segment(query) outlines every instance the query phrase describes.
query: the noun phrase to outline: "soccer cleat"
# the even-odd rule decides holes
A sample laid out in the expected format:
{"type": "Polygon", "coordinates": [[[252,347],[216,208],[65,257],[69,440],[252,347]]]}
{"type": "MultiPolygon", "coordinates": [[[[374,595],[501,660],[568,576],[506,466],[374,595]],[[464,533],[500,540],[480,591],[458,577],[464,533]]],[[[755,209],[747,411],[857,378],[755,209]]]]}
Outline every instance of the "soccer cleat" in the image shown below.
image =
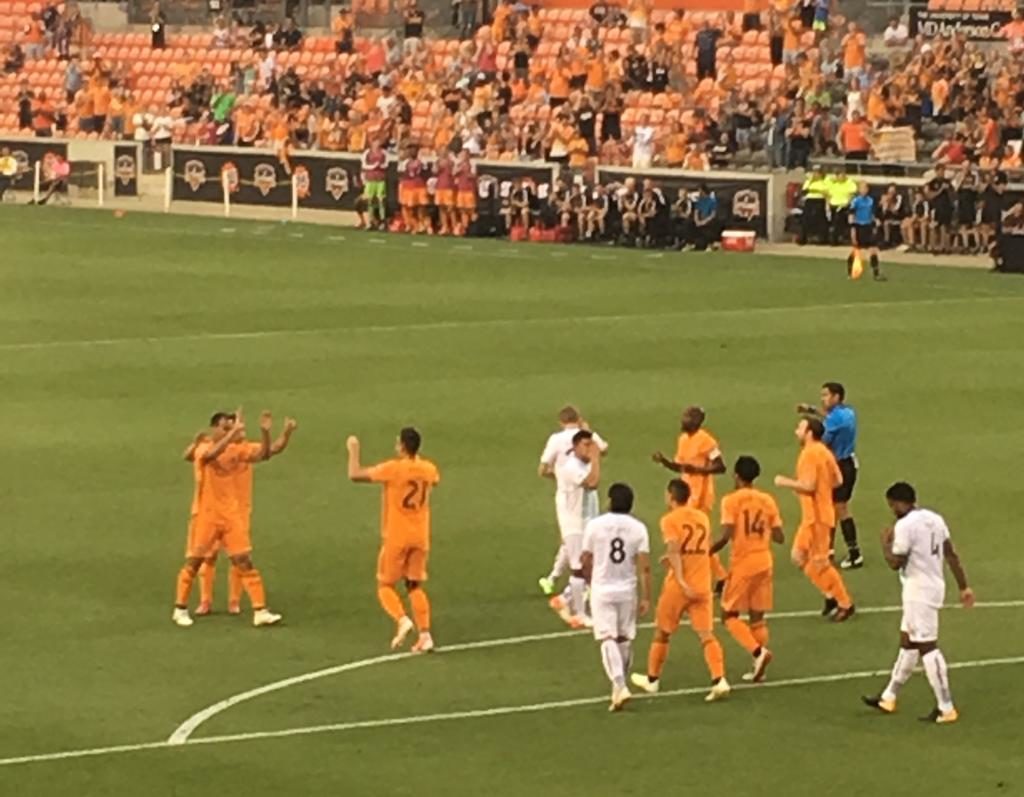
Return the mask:
{"type": "Polygon", "coordinates": [[[889,280],[884,273],[880,272],[876,272],[873,276],[873,280],[880,282],[885,282],[889,280]]]}
{"type": "Polygon", "coordinates": [[[609,707],[609,712],[617,712],[623,709],[632,696],[627,687],[624,686],[620,688],[613,688],[612,692],[611,703],[609,707]]]}
{"type": "Polygon", "coordinates": [[[229,615],[241,615],[241,607],[239,603],[229,603],[227,611],[229,615]]]}
{"type": "Polygon", "coordinates": [[[841,561],[840,566],[842,570],[858,569],[864,566],[864,558],[862,554],[859,553],[855,556],[849,555],[841,561]]]}
{"type": "Polygon", "coordinates": [[[175,608],[172,614],[172,621],[177,625],[184,628],[191,627],[194,621],[190,616],[188,610],[183,608],[175,608]]]}
{"type": "Polygon", "coordinates": [[[826,598],[824,604],[821,614],[824,617],[828,617],[838,610],[838,602],[833,598],[826,598]]]}
{"type": "Polygon", "coordinates": [[[274,613],[265,608],[254,611],[253,618],[253,627],[273,626],[282,620],[282,616],[274,613]]]}
{"type": "Polygon", "coordinates": [[[896,712],[896,700],[885,700],[880,694],[873,696],[862,696],[862,702],[866,705],[876,709],[884,713],[890,714],[896,712]]]}
{"type": "Polygon", "coordinates": [[[573,617],[566,602],[561,595],[554,595],[549,601],[549,607],[567,624],[572,626],[573,617]]]}
{"type": "Polygon", "coordinates": [[[839,623],[845,622],[855,615],[856,610],[855,606],[851,604],[848,608],[839,608],[832,617],[832,622],[839,623]]]}
{"type": "Polygon", "coordinates": [[[428,653],[433,651],[435,646],[431,636],[429,633],[421,633],[416,642],[411,649],[411,652],[415,654],[428,653]]]}
{"type": "Polygon", "coordinates": [[[209,602],[201,602],[197,607],[194,613],[195,616],[206,616],[211,614],[211,606],[209,602]]]}
{"type": "Polygon", "coordinates": [[[724,676],[715,682],[708,693],[705,697],[705,702],[714,702],[723,699],[729,695],[731,691],[731,687],[724,676]]]}
{"type": "Polygon", "coordinates": [[[578,616],[570,616],[567,622],[570,627],[575,630],[581,630],[587,628],[587,619],[585,615],[580,615],[578,616]]]}
{"type": "Polygon", "coordinates": [[[403,645],[408,635],[414,629],[414,624],[407,616],[403,616],[397,623],[395,635],[392,640],[390,646],[392,650],[397,650],[403,645]]]}
{"type": "Polygon", "coordinates": [[[538,579],[538,584],[542,592],[547,596],[551,596],[555,591],[556,587],[553,579],[545,576],[538,579]]]}
{"type": "Polygon", "coordinates": [[[594,622],[592,616],[584,614],[581,618],[584,628],[591,629],[594,627],[594,622]]]}
{"type": "Polygon", "coordinates": [[[958,719],[958,713],[954,707],[945,713],[936,707],[926,716],[919,718],[922,722],[927,722],[935,724],[950,724],[955,723],[958,719]]]}
{"type": "Polygon", "coordinates": [[[656,679],[652,679],[645,674],[635,673],[631,675],[631,682],[646,693],[651,694],[655,694],[659,692],[660,688],[660,680],[656,679]]]}
{"type": "Polygon", "coordinates": [[[759,654],[754,659],[754,665],[750,680],[755,683],[764,682],[767,668],[773,658],[773,654],[767,648],[762,646],[759,654]]]}

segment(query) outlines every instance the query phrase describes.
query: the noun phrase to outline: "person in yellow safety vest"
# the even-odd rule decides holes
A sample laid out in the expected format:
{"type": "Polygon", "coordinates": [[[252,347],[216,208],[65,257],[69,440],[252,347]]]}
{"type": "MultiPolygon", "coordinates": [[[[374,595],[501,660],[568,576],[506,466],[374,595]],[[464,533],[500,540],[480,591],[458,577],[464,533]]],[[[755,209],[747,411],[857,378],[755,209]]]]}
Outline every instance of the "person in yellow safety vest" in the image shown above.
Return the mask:
{"type": "Polygon", "coordinates": [[[850,239],[848,214],[849,206],[852,200],[858,194],[858,182],[846,173],[844,168],[840,167],[835,174],[827,178],[827,198],[831,222],[831,244],[842,244],[849,243],[850,239]]]}
{"type": "Polygon", "coordinates": [[[808,174],[802,186],[804,200],[803,204],[802,229],[799,240],[799,244],[806,244],[812,237],[817,243],[826,244],[829,239],[829,225],[827,209],[828,183],[823,170],[819,165],[815,165],[808,174]]]}

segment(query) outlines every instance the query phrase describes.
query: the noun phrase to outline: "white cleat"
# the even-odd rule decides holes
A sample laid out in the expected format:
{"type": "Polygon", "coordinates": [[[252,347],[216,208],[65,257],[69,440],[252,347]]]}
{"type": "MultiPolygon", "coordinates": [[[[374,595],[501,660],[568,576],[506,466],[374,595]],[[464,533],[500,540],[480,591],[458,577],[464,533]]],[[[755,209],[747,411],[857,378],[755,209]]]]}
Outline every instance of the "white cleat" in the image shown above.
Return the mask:
{"type": "MultiPolygon", "coordinates": [[[[764,682],[767,668],[773,658],[771,651],[762,645],[759,655],[754,660],[753,670],[750,674],[750,681],[757,683],[764,682]]],[[[743,679],[747,680],[746,674],[743,679]]]]}
{"type": "Polygon", "coordinates": [[[594,627],[594,623],[593,619],[590,615],[584,614],[581,618],[582,626],[587,629],[591,629],[594,627]]]}
{"type": "Polygon", "coordinates": [[[646,693],[651,694],[655,694],[659,692],[660,688],[660,680],[652,680],[645,674],[635,673],[631,675],[631,682],[636,686],[646,693]]]}
{"type": "Polygon", "coordinates": [[[721,677],[716,683],[712,685],[711,689],[705,698],[705,702],[714,702],[723,699],[729,695],[731,691],[731,687],[725,677],[721,677]]]}
{"type": "Polygon", "coordinates": [[[282,616],[272,612],[265,608],[254,611],[253,618],[253,627],[273,626],[282,620],[282,616]]]}
{"type": "Polygon", "coordinates": [[[391,642],[391,649],[396,650],[402,647],[409,633],[413,630],[414,626],[413,622],[405,615],[397,623],[396,633],[391,642]]]}
{"type": "Polygon", "coordinates": [[[411,649],[411,653],[418,654],[433,652],[435,645],[432,636],[428,633],[421,633],[416,642],[411,649]]]}
{"type": "Polygon", "coordinates": [[[632,696],[627,687],[624,686],[620,688],[613,688],[612,692],[611,703],[609,707],[609,712],[617,712],[623,709],[632,696]]]}
{"type": "Polygon", "coordinates": [[[175,608],[172,614],[172,621],[178,626],[184,628],[191,627],[194,623],[187,609],[179,608],[175,608]]]}

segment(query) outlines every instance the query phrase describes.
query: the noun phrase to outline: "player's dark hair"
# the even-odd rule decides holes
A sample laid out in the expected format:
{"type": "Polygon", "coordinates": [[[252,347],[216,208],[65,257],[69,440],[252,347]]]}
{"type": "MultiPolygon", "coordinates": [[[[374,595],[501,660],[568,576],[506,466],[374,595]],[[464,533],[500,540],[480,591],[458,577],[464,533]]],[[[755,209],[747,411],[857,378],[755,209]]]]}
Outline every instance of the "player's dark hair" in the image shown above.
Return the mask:
{"type": "Polygon", "coordinates": [[[420,433],[414,427],[405,427],[400,430],[399,437],[400,441],[405,452],[411,456],[416,455],[420,448],[422,440],[420,433]]]}
{"type": "Polygon", "coordinates": [[[910,504],[915,504],[917,499],[915,490],[909,483],[903,482],[898,482],[891,485],[887,490],[885,495],[887,500],[910,504]]]}
{"type": "Polygon", "coordinates": [[[675,502],[681,505],[685,505],[689,500],[691,493],[689,485],[681,479],[671,479],[667,486],[667,490],[675,502]]]}
{"type": "Polygon", "coordinates": [[[844,386],[838,382],[827,382],[822,385],[823,389],[827,390],[831,395],[838,396],[841,402],[845,400],[845,395],[846,395],[844,386]]]}
{"type": "Polygon", "coordinates": [[[559,411],[559,421],[566,424],[578,422],[580,418],[580,414],[576,407],[571,405],[567,405],[559,411]]]}
{"type": "Polygon", "coordinates": [[[610,512],[621,514],[628,514],[632,509],[634,501],[634,494],[632,489],[628,484],[622,483],[615,483],[610,486],[608,493],[610,512]]]}
{"type": "Polygon", "coordinates": [[[821,440],[825,431],[823,422],[818,418],[810,416],[805,416],[803,419],[807,426],[814,440],[821,440]]]}
{"type": "Polygon", "coordinates": [[[744,483],[751,484],[761,475],[761,469],[759,463],[753,456],[743,455],[736,460],[734,467],[734,472],[744,483]]]}
{"type": "Polygon", "coordinates": [[[593,433],[588,430],[579,430],[573,435],[572,442],[573,446],[575,446],[580,442],[584,440],[589,440],[593,438],[593,433]]]}
{"type": "Polygon", "coordinates": [[[211,416],[209,425],[212,427],[218,426],[223,420],[235,420],[235,413],[223,412],[216,412],[211,416]]]}

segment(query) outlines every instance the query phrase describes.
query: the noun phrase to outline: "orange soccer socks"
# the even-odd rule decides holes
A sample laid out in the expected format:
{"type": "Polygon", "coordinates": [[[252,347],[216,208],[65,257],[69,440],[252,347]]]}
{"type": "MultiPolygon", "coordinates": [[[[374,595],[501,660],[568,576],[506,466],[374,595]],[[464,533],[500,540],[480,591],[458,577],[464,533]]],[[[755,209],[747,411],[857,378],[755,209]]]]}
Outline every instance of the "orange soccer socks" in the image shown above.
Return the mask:
{"type": "Polygon", "coordinates": [[[248,596],[254,611],[259,611],[266,607],[265,589],[261,574],[255,567],[241,572],[240,577],[243,589],[248,596]]]}
{"type": "Polygon", "coordinates": [[[704,658],[713,682],[716,682],[723,677],[725,673],[724,660],[724,652],[722,647],[718,640],[714,636],[710,636],[709,638],[702,640],[704,658]]]}
{"type": "Polygon", "coordinates": [[[750,623],[750,629],[751,633],[760,646],[767,646],[770,638],[767,622],[764,618],[750,623]]]}
{"type": "Polygon", "coordinates": [[[813,562],[808,562],[803,569],[805,574],[826,598],[834,598],[841,609],[847,609],[852,605],[852,601],[841,576],[834,566],[829,563],[823,567],[813,562]]]}
{"type": "Polygon", "coordinates": [[[229,570],[228,582],[229,586],[229,590],[228,605],[229,611],[236,611],[240,606],[243,589],[242,577],[241,572],[238,567],[232,564],[229,570]]]}
{"type": "Polygon", "coordinates": [[[186,564],[180,570],[177,578],[175,606],[179,608],[187,608],[193,583],[196,577],[196,573],[191,570],[186,564]]]}
{"type": "Polygon", "coordinates": [[[725,626],[728,631],[740,646],[753,655],[761,645],[750,626],[738,617],[728,617],[725,621],[725,626]]]}
{"type": "Polygon", "coordinates": [[[198,573],[200,589],[200,605],[208,608],[212,605],[214,588],[216,573],[216,559],[208,559],[203,561],[198,573]]]}
{"type": "Polygon", "coordinates": [[[649,652],[648,660],[647,673],[648,677],[653,681],[659,678],[668,656],[669,648],[669,642],[664,642],[652,641],[649,652]]]}
{"type": "Polygon", "coordinates": [[[406,614],[400,595],[394,587],[390,585],[378,585],[377,591],[379,602],[386,612],[396,623],[407,615],[406,614]]]}
{"type": "Polygon", "coordinates": [[[408,591],[408,595],[412,610],[415,623],[418,629],[421,634],[429,633],[430,629],[431,615],[431,609],[429,599],[424,589],[419,586],[408,591]]]}

